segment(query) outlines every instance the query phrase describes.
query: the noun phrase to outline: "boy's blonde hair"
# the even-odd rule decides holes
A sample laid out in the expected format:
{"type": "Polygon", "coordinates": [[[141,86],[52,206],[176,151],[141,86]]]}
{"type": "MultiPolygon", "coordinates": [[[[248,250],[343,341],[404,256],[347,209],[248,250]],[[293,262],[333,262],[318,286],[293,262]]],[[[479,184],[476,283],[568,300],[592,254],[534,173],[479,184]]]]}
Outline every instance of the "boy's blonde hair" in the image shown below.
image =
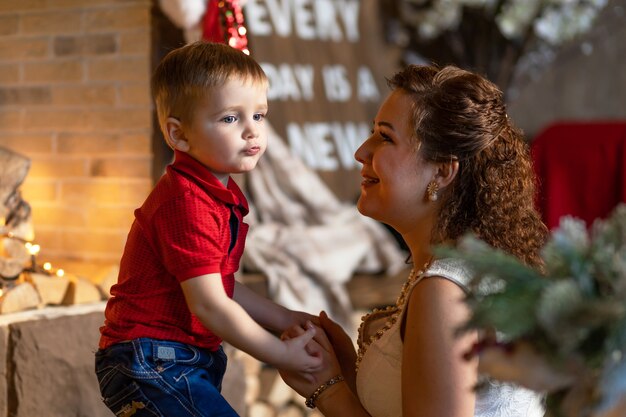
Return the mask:
{"type": "Polygon", "coordinates": [[[166,136],[166,121],[168,117],[175,117],[182,123],[189,122],[199,99],[204,98],[213,88],[223,86],[229,79],[236,78],[257,83],[268,84],[267,76],[256,61],[241,51],[224,44],[198,41],[169,52],[158,65],[152,77],[152,91],[155,101],[160,127],[166,136]]]}

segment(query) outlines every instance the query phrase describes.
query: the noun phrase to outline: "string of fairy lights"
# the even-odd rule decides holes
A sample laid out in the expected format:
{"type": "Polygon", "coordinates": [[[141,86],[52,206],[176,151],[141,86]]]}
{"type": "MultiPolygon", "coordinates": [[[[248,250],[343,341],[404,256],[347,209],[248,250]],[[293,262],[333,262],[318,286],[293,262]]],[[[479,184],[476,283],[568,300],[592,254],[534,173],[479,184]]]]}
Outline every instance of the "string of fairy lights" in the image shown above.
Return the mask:
{"type": "MultiPolygon", "coordinates": [[[[1,238],[6,239],[11,239],[20,242],[24,245],[24,248],[30,256],[30,265],[25,265],[22,271],[41,273],[52,276],[62,277],[65,275],[65,271],[60,268],[55,269],[50,262],[45,262],[40,266],[37,262],[37,256],[41,250],[41,246],[33,241],[17,236],[10,232],[0,235],[1,238]]],[[[20,274],[13,276],[2,276],[3,280],[12,281],[18,279],[20,274]]]]}

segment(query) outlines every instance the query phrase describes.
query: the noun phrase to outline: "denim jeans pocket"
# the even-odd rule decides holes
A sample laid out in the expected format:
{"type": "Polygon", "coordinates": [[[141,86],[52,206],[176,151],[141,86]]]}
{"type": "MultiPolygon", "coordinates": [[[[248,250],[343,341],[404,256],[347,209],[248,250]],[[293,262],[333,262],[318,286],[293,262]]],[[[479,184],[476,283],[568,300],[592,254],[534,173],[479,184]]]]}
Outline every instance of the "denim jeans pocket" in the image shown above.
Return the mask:
{"type": "Polygon", "coordinates": [[[152,340],[150,343],[152,353],[144,356],[145,364],[156,372],[161,373],[173,367],[210,367],[214,359],[209,355],[205,355],[197,348],[193,346],[174,342],[152,340]]]}
{"type": "Polygon", "coordinates": [[[136,416],[134,417],[144,416],[165,417],[143,393],[139,385],[131,381],[128,385],[120,389],[116,389],[112,395],[103,397],[103,401],[108,408],[118,417],[136,416]]]}

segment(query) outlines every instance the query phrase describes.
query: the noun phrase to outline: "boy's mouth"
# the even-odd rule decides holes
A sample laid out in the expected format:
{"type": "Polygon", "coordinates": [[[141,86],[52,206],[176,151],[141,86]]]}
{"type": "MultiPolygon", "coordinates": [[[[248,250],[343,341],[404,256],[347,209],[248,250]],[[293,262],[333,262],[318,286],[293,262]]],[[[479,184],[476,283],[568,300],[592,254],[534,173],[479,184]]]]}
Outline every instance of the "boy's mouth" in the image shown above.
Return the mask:
{"type": "Polygon", "coordinates": [[[244,149],[244,153],[249,156],[253,156],[258,154],[260,152],[261,148],[260,146],[254,146],[244,149]]]}

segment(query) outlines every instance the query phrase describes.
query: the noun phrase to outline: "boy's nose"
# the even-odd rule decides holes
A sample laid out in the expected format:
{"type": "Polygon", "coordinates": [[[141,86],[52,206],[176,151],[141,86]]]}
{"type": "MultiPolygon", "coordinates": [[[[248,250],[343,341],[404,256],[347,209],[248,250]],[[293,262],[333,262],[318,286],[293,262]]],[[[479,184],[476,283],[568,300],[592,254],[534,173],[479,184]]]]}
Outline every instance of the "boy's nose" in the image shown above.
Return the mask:
{"type": "Polygon", "coordinates": [[[257,137],[259,133],[258,127],[253,124],[254,123],[249,123],[246,127],[243,133],[244,140],[245,139],[252,139],[257,137]]]}

